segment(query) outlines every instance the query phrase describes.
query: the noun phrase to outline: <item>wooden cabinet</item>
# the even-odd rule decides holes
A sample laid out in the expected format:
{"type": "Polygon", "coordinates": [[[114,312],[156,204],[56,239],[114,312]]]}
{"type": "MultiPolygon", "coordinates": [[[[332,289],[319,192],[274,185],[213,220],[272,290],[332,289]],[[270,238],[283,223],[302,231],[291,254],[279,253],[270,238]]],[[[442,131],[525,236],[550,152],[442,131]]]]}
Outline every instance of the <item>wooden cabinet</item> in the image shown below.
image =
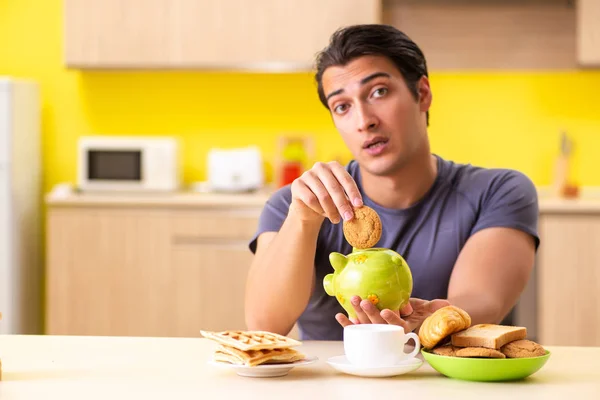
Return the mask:
{"type": "Polygon", "coordinates": [[[587,66],[600,67],[600,1],[596,0],[577,0],[577,50],[579,63],[583,66],[587,66]]]}
{"type": "Polygon", "coordinates": [[[180,196],[137,199],[131,197],[120,200],[110,197],[75,195],[70,199],[51,199],[48,203],[47,249],[46,334],[145,336],[175,336],[198,337],[200,329],[212,330],[245,329],[244,308],[245,280],[252,258],[248,243],[256,228],[259,215],[266,197],[258,195],[222,196],[180,196]]]}
{"type": "MultiPolygon", "coordinates": [[[[244,306],[246,276],[253,257],[247,243],[254,233],[261,210],[269,196],[265,194],[216,195],[114,196],[72,195],[65,197],[50,195],[47,201],[46,298],[46,334],[198,337],[200,329],[214,330],[245,329],[244,306]]],[[[520,301],[516,314],[516,324],[527,326],[532,338],[546,345],[600,346],[600,289],[600,201],[541,199],[539,231],[541,239],[534,275],[520,301]]],[[[290,336],[299,337],[295,327],[290,336]]]]}
{"type": "Polygon", "coordinates": [[[221,244],[199,243],[188,242],[175,244],[171,250],[172,298],[172,308],[175,314],[171,319],[172,326],[168,336],[175,336],[181,333],[188,335],[196,335],[199,327],[210,330],[222,330],[231,329],[235,327],[244,328],[244,304],[245,280],[251,260],[251,255],[246,246],[242,244],[221,244]],[[178,319],[177,314],[183,314],[178,319]]]}
{"type": "Polygon", "coordinates": [[[181,317],[173,316],[170,336],[174,336],[181,332],[191,335],[197,334],[198,328],[213,330],[222,330],[245,327],[244,310],[245,283],[252,256],[248,248],[248,242],[257,228],[259,209],[245,209],[237,208],[228,210],[176,211],[171,212],[172,232],[170,240],[172,309],[177,313],[182,313],[181,317]]]}
{"type": "Polygon", "coordinates": [[[376,23],[380,21],[381,0],[116,0],[65,0],[65,56],[67,66],[81,68],[268,68],[275,67],[308,69],[316,52],[326,46],[329,36],[340,26],[358,23],[376,23]]]}
{"type": "Polygon", "coordinates": [[[430,69],[560,69],[600,65],[600,2],[593,0],[578,0],[572,3],[564,0],[506,2],[499,0],[493,1],[453,2],[435,0],[185,0],[64,0],[64,56],[67,67],[86,69],[114,69],[287,70],[310,70],[315,54],[326,45],[331,34],[339,27],[359,23],[384,23],[393,25],[404,31],[419,44],[426,53],[430,69]]]}
{"type": "Polygon", "coordinates": [[[541,216],[539,229],[542,243],[538,254],[537,277],[537,339],[547,345],[580,346],[600,346],[600,280],[600,213],[598,205],[588,208],[584,207],[578,208],[575,201],[572,210],[567,210],[557,207],[547,209],[541,216]]]}
{"type": "Polygon", "coordinates": [[[494,0],[449,1],[443,0],[383,0],[382,11],[383,21],[406,32],[424,51],[430,71],[442,71],[551,70],[575,69],[577,65],[576,54],[576,9],[564,0],[520,0],[516,1],[494,0]]]}

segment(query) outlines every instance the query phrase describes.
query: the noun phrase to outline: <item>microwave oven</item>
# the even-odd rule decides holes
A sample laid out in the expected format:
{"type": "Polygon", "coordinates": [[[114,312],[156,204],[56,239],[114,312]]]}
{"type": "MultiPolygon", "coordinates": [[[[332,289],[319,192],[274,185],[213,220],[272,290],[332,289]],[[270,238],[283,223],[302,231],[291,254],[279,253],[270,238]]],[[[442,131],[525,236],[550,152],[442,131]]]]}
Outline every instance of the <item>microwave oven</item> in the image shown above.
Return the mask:
{"type": "Polygon", "coordinates": [[[80,191],[160,192],[177,190],[180,186],[180,178],[178,144],[174,138],[164,137],[124,137],[102,136],[86,136],[79,139],[78,144],[77,186],[80,191]]]}

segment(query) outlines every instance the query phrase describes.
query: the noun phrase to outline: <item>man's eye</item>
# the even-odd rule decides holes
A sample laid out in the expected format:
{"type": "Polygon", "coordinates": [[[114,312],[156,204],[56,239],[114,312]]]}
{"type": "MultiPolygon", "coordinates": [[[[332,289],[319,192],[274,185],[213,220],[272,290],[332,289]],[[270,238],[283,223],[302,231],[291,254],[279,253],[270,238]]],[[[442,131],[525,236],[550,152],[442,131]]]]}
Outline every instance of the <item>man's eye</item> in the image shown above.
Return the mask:
{"type": "Polygon", "coordinates": [[[386,94],[387,92],[387,88],[379,88],[375,90],[373,94],[374,97],[380,97],[386,94]]]}
{"type": "Polygon", "coordinates": [[[347,105],[346,104],[342,104],[337,106],[334,108],[334,111],[338,114],[342,113],[347,109],[347,105]]]}

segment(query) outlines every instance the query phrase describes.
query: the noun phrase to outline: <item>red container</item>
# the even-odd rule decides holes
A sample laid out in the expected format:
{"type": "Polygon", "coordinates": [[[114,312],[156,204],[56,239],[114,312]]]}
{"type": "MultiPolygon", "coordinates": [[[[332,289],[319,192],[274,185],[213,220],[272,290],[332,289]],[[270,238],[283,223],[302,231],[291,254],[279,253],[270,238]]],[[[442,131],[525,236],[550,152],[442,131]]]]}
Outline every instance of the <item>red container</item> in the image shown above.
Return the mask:
{"type": "Polygon", "coordinates": [[[298,162],[288,162],[283,164],[281,173],[281,177],[280,186],[284,186],[292,183],[296,179],[302,175],[303,171],[302,164],[298,162]]]}

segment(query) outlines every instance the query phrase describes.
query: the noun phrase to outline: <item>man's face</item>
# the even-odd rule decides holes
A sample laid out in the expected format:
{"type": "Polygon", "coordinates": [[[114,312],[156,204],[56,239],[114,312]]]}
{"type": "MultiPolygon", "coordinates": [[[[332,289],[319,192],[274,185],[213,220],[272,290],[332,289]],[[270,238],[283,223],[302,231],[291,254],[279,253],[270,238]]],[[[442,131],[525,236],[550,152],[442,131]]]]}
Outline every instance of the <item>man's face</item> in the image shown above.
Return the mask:
{"type": "Polygon", "coordinates": [[[345,66],[335,66],[327,68],[322,77],[323,88],[334,123],[353,156],[366,171],[374,175],[383,176],[391,175],[409,161],[412,155],[427,140],[425,114],[432,102],[427,78],[423,77],[418,84],[419,100],[417,101],[409,90],[400,72],[388,58],[377,56],[364,56],[354,60],[345,66]]]}

